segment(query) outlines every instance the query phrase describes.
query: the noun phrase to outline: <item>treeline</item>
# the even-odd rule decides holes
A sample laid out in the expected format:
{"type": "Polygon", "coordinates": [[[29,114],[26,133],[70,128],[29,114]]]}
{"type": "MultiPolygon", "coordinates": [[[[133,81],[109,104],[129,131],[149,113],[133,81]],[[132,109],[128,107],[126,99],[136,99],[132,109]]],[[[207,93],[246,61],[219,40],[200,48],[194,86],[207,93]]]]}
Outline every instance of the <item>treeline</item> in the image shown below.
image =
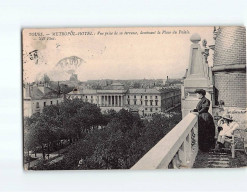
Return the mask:
{"type": "Polygon", "coordinates": [[[24,146],[27,151],[41,149],[43,154],[43,158],[45,159],[45,154],[57,149],[63,144],[62,140],[69,140],[70,144],[86,136],[86,132],[87,133],[94,128],[100,125],[105,125],[106,123],[102,114],[99,107],[94,104],[86,103],[79,99],[73,100],[68,100],[57,105],[51,105],[44,108],[42,113],[36,113],[31,116],[24,119],[24,146]]]}
{"type": "Polygon", "coordinates": [[[71,144],[66,149],[63,160],[51,165],[40,164],[36,169],[112,169],[127,169],[131,167],[149,150],[177,124],[181,119],[181,114],[174,114],[170,117],[165,117],[157,114],[153,116],[152,120],[141,120],[139,116],[123,109],[118,112],[112,110],[105,114],[101,114],[100,109],[95,105],[89,103],[85,103],[78,99],[75,99],[56,106],[50,106],[45,108],[42,114],[38,114],[26,119],[26,127],[27,131],[24,135],[28,138],[24,140],[30,143],[25,147],[41,146],[45,144],[52,145],[62,139],[67,139],[71,140],[71,144]]]}

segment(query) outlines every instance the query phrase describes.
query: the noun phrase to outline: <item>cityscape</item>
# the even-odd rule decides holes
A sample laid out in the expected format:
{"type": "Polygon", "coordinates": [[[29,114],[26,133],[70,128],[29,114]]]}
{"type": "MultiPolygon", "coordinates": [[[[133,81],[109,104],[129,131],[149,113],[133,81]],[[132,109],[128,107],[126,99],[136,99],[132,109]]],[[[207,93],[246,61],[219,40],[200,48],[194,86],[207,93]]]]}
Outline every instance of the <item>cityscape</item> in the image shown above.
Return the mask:
{"type": "MultiPolygon", "coordinates": [[[[247,165],[246,106],[246,39],[244,27],[193,27],[183,31],[179,29],[167,32],[182,32],[175,36],[185,36],[172,38],[165,43],[172,48],[179,47],[179,50],[162,54],[158,51],[148,55],[145,48],[139,47],[133,44],[146,45],[145,40],[150,40],[150,47],[157,46],[162,51],[166,51],[160,43],[159,35],[153,32],[165,32],[158,28],[154,31],[150,29],[142,30],[133,28],[125,31],[134,32],[125,36],[147,36],[143,38],[128,37],[128,42],[123,42],[122,38],[115,38],[114,41],[103,38],[98,40],[89,38],[79,39],[91,49],[81,48],[87,57],[82,57],[78,51],[70,48],[82,46],[77,43],[63,37],[58,41],[54,42],[55,38],[44,44],[43,39],[38,41],[34,38],[35,29],[24,29],[23,34],[23,94],[24,170],[76,170],[99,169],[171,169],[194,168],[226,168],[243,167],[247,165]],[[197,90],[205,91],[205,96],[210,102],[206,111],[212,115],[215,128],[213,132],[214,142],[206,153],[201,150],[201,144],[208,135],[201,136],[200,112],[194,110],[198,107],[197,90]],[[235,141],[231,138],[219,151],[216,147],[219,130],[218,122],[226,114],[230,114],[232,119],[238,124],[235,141]],[[49,53],[64,57],[54,63],[54,67],[50,68],[48,58],[53,59],[49,53]],[[101,70],[95,65],[99,59],[111,63],[101,70]],[[182,45],[186,42],[186,47],[174,46],[174,39],[184,40],[177,43],[182,45]],[[123,49],[116,46],[120,43],[126,47],[126,54],[120,55],[123,49]],[[121,65],[122,62],[132,63],[137,62],[136,66],[121,65]],[[133,47],[137,50],[142,50],[134,56],[131,52],[133,47]],[[118,55],[120,61],[117,66],[119,69],[113,66],[118,55]],[[131,68],[139,71],[140,76],[134,71],[129,72],[131,68]],[[206,35],[211,44],[205,39],[200,34],[206,35]],[[165,59],[164,63],[171,63],[167,66],[160,63],[165,59]],[[160,74],[162,70],[166,70],[161,78],[160,74]],[[106,75],[102,76],[101,71],[105,71],[106,75]],[[152,54],[158,58],[153,60],[152,54]],[[183,62],[186,55],[187,62],[183,62]],[[184,51],[180,55],[178,51],[184,51]]],[[[90,37],[103,29],[88,29],[90,37]]],[[[45,29],[38,35],[52,34],[53,29],[45,29]]],[[[111,31],[117,33],[118,28],[111,31]]]]}

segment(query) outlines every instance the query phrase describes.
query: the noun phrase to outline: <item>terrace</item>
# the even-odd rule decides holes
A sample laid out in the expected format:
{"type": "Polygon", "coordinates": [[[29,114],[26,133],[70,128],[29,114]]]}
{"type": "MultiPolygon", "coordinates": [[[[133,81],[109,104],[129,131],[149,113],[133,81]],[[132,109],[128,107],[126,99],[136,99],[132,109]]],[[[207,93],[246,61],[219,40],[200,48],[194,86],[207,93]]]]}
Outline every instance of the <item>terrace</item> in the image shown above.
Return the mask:
{"type": "Polygon", "coordinates": [[[151,149],[130,169],[136,170],[141,169],[172,169],[195,168],[219,168],[242,167],[247,166],[247,157],[245,153],[241,151],[237,151],[234,159],[230,152],[219,152],[211,151],[208,153],[203,153],[198,150],[198,123],[197,116],[191,113],[189,113],[164,137],[151,149]]]}

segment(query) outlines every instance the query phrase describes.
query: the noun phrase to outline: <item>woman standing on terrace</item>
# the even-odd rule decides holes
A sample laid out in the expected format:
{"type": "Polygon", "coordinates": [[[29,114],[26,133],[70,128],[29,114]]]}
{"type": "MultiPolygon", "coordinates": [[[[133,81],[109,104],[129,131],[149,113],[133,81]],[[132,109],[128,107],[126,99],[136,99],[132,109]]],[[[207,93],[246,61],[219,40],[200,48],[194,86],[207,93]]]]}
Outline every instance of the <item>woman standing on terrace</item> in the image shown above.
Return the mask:
{"type": "Polygon", "coordinates": [[[202,89],[197,89],[195,92],[200,100],[198,104],[197,105],[196,109],[193,110],[194,113],[195,111],[198,115],[198,139],[199,149],[204,152],[208,152],[210,149],[214,147],[215,143],[215,138],[214,140],[215,132],[215,128],[214,121],[212,115],[208,112],[210,104],[210,101],[205,97],[206,93],[206,91],[202,89]]]}

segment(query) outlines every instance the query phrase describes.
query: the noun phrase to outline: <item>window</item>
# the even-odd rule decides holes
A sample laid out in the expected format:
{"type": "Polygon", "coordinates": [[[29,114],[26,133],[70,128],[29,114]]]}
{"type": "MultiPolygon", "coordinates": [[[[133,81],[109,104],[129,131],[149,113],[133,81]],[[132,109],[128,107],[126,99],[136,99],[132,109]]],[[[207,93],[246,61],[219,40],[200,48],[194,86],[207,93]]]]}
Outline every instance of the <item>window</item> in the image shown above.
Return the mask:
{"type": "Polygon", "coordinates": [[[46,102],[44,102],[44,108],[46,106],[46,102]]]}
{"type": "Polygon", "coordinates": [[[51,106],[53,103],[51,100],[50,102],[51,106]]]}
{"type": "Polygon", "coordinates": [[[155,96],[155,99],[159,98],[157,97],[159,96],[155,96]]]}
{"type": "Polygon", "coordinates": [[[152,99],[152,96],[150,96],[150,99],[152,99]]]}
{"type": "Polygon", "coordinates": [[[150,112],[152,112],[152,108],[150,108],[150,112]]]}
{"type": "Polygon", "coordinates": [[[128,97],[129,99],[129,94],[128,97]]]}
{"type": "Polygon", "coordinates": [[[141,97],[142,99],[142,94],[141,97]]]}
{"type": "Polygon", "coordinates": [[[158,108],[156,108],[156,111],[158,111],[158,108]]]}
{"type": "Polygon", "coordinates": [[[144,109],[147,110],[147,108],[144,109]]]}
{"type": "Polygon", "coordinates": [[[153,103],[152,105],[153,101],[154,100],[150,100],[150,104],[152,107],[153,103]]]}
{"type": "Polygon", "coordinates": [[[147,107],[148,100],[145,100],[145,104],[147,107]]]}
{"type": "Polygon", "coordinates": [[[156,100],[155,103],[156,106],[158,106],[158,100],[156,100]]]}
{"type": "Polygon", "coordinates": [[[136,98],[136,95],[134,95],[134,98],[136,98]]]}
{"type": "Polygon", "coordinates": [[[130,101],[128,99],[127,102],[128,106],[130,103],[130,101]]]}
{"type": "Polygon", "coordinates": [[[134,100],[134,105],[136,105],[136,100],[134,100]]]}
{"type": "Polygon", "coordinates": [[[147,99],[147,96],[145,96],[145,99],[147,99]]]}
{"type": "Polygon", "coordinates": [[[36,102],[36,108],[39,108],[39,102],[36,102]]]}
{"type": "Polygon", "coordinates": [[[94,96],[91,96],[91,100],[93,97],[94,96]]]}

